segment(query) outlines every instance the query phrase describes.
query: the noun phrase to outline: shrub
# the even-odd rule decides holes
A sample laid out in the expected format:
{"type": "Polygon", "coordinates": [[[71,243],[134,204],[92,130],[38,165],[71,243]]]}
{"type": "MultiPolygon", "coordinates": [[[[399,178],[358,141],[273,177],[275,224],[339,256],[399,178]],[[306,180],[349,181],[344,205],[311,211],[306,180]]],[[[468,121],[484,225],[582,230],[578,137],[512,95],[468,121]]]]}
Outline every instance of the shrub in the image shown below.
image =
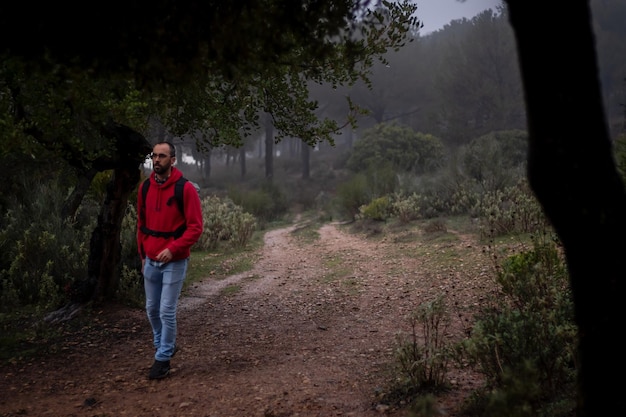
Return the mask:
{"type": "Polygon", "coordinates": [[[215,196],[204,197],[202,201],[203,221],[203,233],[199,240],[192,249],[197,250],[208,250],[215,249],[221,241],[226,241],[237,246],[243,246],[249,241],[256,226],[255,218],[249,213],[245,213],[242,207],[237,205],[231,200],[227,198],[222,199],[215,196]]]}
{"type": "Polygon", "coordinates": [[[377,168],[373,168],[359,172],[351,177],[345,182],[338,184],[335,205],[339,213],[339,217],[347,217],[351,220],[355,220],[361,212],[361,207],[369,204],[374,199],[391,195],[394,193],[398,183],[397,175],[388,164],[377,168]]]}
{"type": "Polygon", "coordinates": [[[520,177],[519,173],[525,169],[525,165],[527,150],[527,132],[518,130],[494,132],[475,139],[462,149],[462,158],[464,172],[483,186],[486,191],[496,191],[510,185],[520,177]]]}
{"type": "Polygon", "coordinates": [[[340,213],[340,217],[347,217],[354,220],[360,211],[360,207],[366,204],[370,201],[370,189],[367,183],[367,180],[364,174],[356,174],[354,177],[338,186],[336,200],[336,205],[340,213]]]}
{"type": "Polygon", "coordinates": [[[565,395],[575,396],[572,389],[575,377],[576,337],[570,286],[564,260],[555,242],[546,238],[547,234],[533,239],[533,249],[505,259],[499,266],[496,277],[500,289],[483,307],[478,315],[470,337],[463,345],[467,358],[486,377],[492,410],[487,415],[498,415],[498,410],[529,410],[521,415],[538,416],[551,414],[543,411],[550,408],[550,402],[565,395]]]}
{"type": "Polygon", "coordinates": [[[249,213],[255,217],[260,228],[264,228],[265,224],[282,218],[288,212],[288,203],[286,197],[279,187],[268,182],[264,182],[260,189],[248,190],[230,189],[228,195],[230,200],[235,204],[241,207],[245,212],[249,213]]]}
{"type": "Polygon", "coordinates": [[[421,218],[429,218],[453,215],[468,215],[480,199],[480,191],[473,181],[455,173],[453,169],[447,170],[441,170],[435,174],[419,177],[409,178],[405,175],[400,175],[400,185],[395,200],[402,205],[403,199],[409,199],[407,208],[419,206],[419,211],[410,214],[414,219],[421,218]]]}
{"type": "Polygon", "coordinates": [[[394,171],[401,172],[411,172],[417,174],[436,171],[442,164],[445,159],[445,149],[441,140],[432,135],[416,132],[412,128],[394,123],[382,123],[364,131],[361,139],[355,142],[352,154],[347,162],[347,167],[354,172],[358,172],[388,166],[394,171]]]}
{"type": "Polygon", "coordinates": [[[422,197],[416,193],[413,193],[404,199],[400,196],[396,196],[391,206],[392,213],[399,219],[401,223],[408,223],[421,217],[422,197]]]}
{"type": "Polygon", "coordinates": [[[115,296],[118,301],[130,306],[137,307],[142,307],[145,302],[145,298],[143,282],[143,276],[141,272],[141,267],[137,268],[133,268],[126,265],[122,265],[118,287],[115,296]]]}
{"type": "Polygon", "coordinates": [[[521,179],[517,185],[508,187],[485,194],[481,200],[472,211],[473,215],[481,219],[481,224],[485,235],[493,237],[516,233],[531,233],[545,228],[548,222],[539,203],[530,189],[526,179],[521,179]]]}
{"type": "MultiPolygon", "coordinates": [[[[2,311],[23,306],[37,306],[45,309],[57,307],[69,300],[74,289],[74,283],[87,275],[87,263],[90,235],[94,225],[94,214],[83,216],[79,212],[74,218],[88,219],[89,223],[81,224],[71,219],[61,219],[56,213],[61,213],[61,205],[64,200],[65,193],[55,180],[47,183],[40,183],[31,187],[32,191],[22,202],[11,201],[12,208],[5,212],[0,233],[0,249],[5,255],[0,264],[0,307],[2,311]]],[[[84,204],[79,211],[84,209],[84,204]]]]}
{"type": "MultiPolygon", "coordinates": [[[[447,373],[452,351],[450,342],[446,339],[446,335],[450,320],[443,297],[439,296],[432,301],[423,303],[409,316],[411,333],[407,335],[399,335],[395,352],[395,382],[388,396],[397,401],[411,401],[419,398],[417,394],[434,393],[444,390],[448,387],[447,373]]],[[[422,401],[415,404],[424,405],[422,401]]]]}
{"type": "Polygon", "coordinates": [[[139,307],[143,305],[144,300],[143,279],[141,271],[141,261],[138,252],[136,236],[137,218],[135,202],[129,202],[125,215],[123,219],[120,233],[121,253],[121,260],[120,258],[121,270],[117,290],[115,295],[118,300],[128,305],[139,307]]]}
{"type": "Polygon", "coordinates": [[[385,221],[390,217],[391,209],[391,204],[388,197],[384,195],[384,197],[377,198],[372,201],[367,205],[360,208],[360,213],[363,218],[368,219],[380,221],[385,221]]]}

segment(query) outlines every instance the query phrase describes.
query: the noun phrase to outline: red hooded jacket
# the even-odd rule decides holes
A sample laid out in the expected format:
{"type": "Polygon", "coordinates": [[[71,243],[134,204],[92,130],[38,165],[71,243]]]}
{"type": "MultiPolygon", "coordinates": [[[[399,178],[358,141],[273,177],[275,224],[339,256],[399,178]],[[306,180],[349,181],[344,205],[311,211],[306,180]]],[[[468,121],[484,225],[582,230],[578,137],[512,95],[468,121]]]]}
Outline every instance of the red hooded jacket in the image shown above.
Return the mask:
{"type": "Polygon", "coordinates": [[[170,176],[164,184],[157,184],[153,173],[149,177],[150,184],[144,205],[141,187],[139,187],[137,199],[137,240],[138,250],[142,260],[146,258],[155,259],[161,251],[168,248],[172,254],[172,261],[178,261],[189,257],[191,248],[199,239],[203,230],[203,221],[200,198],[192,182],[186,182],[183,191],[184,208],[185,214],[181,213],[174,195],[176,181],[182,177],[182,172],[175,167],[172,167],[170,176]],[[186,229],[181,237],[177,238],[171,237],[155,237],[142,232],[142,225],[151,231],[164,232],[173,232],[186,223],[186,229]]]}

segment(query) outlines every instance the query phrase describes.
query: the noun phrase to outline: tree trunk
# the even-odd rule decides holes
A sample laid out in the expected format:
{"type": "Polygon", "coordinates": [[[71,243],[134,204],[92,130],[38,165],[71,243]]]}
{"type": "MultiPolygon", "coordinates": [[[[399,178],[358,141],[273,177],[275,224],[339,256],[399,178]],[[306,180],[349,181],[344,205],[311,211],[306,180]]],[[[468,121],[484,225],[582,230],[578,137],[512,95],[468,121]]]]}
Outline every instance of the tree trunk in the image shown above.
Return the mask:
{"type": "Polygon", "coordinates": [[[592,26],[588,0],[571,0],[567,2],[543,2],[523,0],[507,0],[510,20],[515,33],[527,109],[529,136],[528,177],[533,190],[563,243],[574,297],[575,315],[579,333],[578,396],[577,416],[626,416],[625,380],[621,377],[626,371],[623,355],[621,328],[626,321],[626,310],[622,305],[626,288],[624,256],[626,252],[626,193],[615,166],[602,101],[592,26]]]}
{"type": "Polygon", "coordinates": [[[96,284],[93,299],[99,301],[112,299],[117,289],[119,281],[119,265],[121,257],[120,234],[122,221],[126,211],[130,194],[135,190],[140,178],[140,171],[135,162],[134,166],[124,166],[114,169],[113,177],[107,188],[107,194],[98,219],[98,223],[92,234],[90,245],[90,253],[88,267],[88,275],[96,284]]]}
{"type": "Polygon", "coordinates": [[[72,192],[64,202],[61,212],[62,219],[74,217],[78,209],[94,178],[98,172],[96,169],[90,169],[88,170],[82,170],[78,175],[77,182],[72,192]]]}
{"type": "Polygon", "coordinates": [[[265,132],[265,175],[266,179],[271,180],[273,177],[273,159],[274,137],[274,131],[272,121],[269,115],[266,117],[265,132]]]}
{"type": "Polygon", "coordinates": [[[211,161],[212,150],[210,148],[205,155],[204,153],[203,156],[203,168],[204,166],[203,174],[203,178],[205,179],[209,179],[211,175],[212,168],[211,161]]]}
{"type": "Polygon", "coordinates": [[[240,159],[240,169],[241,177],[242,179],[246,177],[247,172],[246,161],[246,153],[245,146],[241,146],[240,151],[239,149],[240,159]]]}
{"type": "Polygon", "coordinates": [[[144,137],[128,128],[118,125],[108,127],[108,133],[115,137],[117,146],[117,154],[114,159],[114,174],[107,188],[107,194],[99,215],[97,225],[92,234],[88,263],[88,281],[85,288],[91,287],[92,291],[86,290],[86,296],[91,295],[90,299],[100,302],[111,299],[115,294],[119,280],[119,264],[121,256],[120,233],[122,221],[126,211],[130,194],[135,190],[140,179],[141,172],[139,168],[145,159],[145,155],[151,151],[151,145],[144,137]]]}
{"type": "Polygon", "coordinates": [[[302,174],[302,179],[309,179],[310,177],[310,146],[302,141],[301,146],[301,152],[302,174]]]}

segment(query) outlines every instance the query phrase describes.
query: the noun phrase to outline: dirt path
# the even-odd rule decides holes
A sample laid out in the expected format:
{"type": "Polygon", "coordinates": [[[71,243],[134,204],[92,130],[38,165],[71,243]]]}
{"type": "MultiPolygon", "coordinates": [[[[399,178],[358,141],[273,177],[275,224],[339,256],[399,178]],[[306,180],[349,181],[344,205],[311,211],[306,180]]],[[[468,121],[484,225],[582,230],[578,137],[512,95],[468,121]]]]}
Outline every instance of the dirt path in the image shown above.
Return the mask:
{"type": "MultiPolygon", "coordinates": [[[[336,225],[328,224],[319,229],[320,239],[310,244],[295,242],[290,232],[297,226],[268,232],[262,255],[253,270],[218,281],[207,280],[194,286],[180,302],[178,342],[182,349],[172,361],[172,376],[164,380],[152,381],[146,377],[152,358],[148,323],[142,310],[104,311],[99,322],[106,334],[105,341],[95,336],[66,347],[66,353],[0,369],[0,416],[153,416],[254,417],[405,416],[403,412],[379,403],[376,393],[386,385],[397,333],[409,330],[406,317],[420,302],[453,288],[462,295],[461,306],[475,304],[476,281],[466,279],[467,271],[427,271],[413,244],[367,240],[341,231],[336,225]],[[227,286],[240,286],[237,292],[224,291],[227,286]]],[[[458,389],[441,401],[449,416],[454,414],[454,405],[474,383],[471,377],[453,374],[453,382],[458,389]]]]}

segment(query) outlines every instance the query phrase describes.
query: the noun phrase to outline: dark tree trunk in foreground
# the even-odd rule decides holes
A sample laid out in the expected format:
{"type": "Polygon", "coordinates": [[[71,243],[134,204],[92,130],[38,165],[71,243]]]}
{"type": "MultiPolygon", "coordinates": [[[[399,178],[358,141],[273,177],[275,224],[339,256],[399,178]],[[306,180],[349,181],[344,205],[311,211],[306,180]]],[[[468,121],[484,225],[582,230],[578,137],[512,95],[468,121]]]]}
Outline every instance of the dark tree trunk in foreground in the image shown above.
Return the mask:
{"type": "Polygon", "coordinates": [[[626,367],[622,338],[622,331],[626,318],[624,305],[626,266],[626,193],[615,166],[602,101],[589,5],[588,0],[549,2],[522,0],[506,0],[511,23],[515,33],[526,101],[529,133],[529,150],[528,173],[530,184],[563,243],[574,296],[575,316],[579,331],[578,398],[577,415],[581,417],[596,416],[626,416],[626,367]]]}
{"type": "Polygon", "coordinates": [[[109,133],[115,137],[117,146],[117,152],[113,169],[114,173],[110,183],[108,184],[106,197],[98,217],[97,225],[92,234],[88,263],[88,283],[93,290],[89,298],[98,301],[110,299],[114,296],[119,280],[119,270],[121,255],[120,236],[121,224],[127,208],[129,197],[136,188],[140,178],[140,166],[145,160],[145,156],[151,151],[151,146],[142,135],[123,126],[116,125],[110,127],[109,133]]]}

